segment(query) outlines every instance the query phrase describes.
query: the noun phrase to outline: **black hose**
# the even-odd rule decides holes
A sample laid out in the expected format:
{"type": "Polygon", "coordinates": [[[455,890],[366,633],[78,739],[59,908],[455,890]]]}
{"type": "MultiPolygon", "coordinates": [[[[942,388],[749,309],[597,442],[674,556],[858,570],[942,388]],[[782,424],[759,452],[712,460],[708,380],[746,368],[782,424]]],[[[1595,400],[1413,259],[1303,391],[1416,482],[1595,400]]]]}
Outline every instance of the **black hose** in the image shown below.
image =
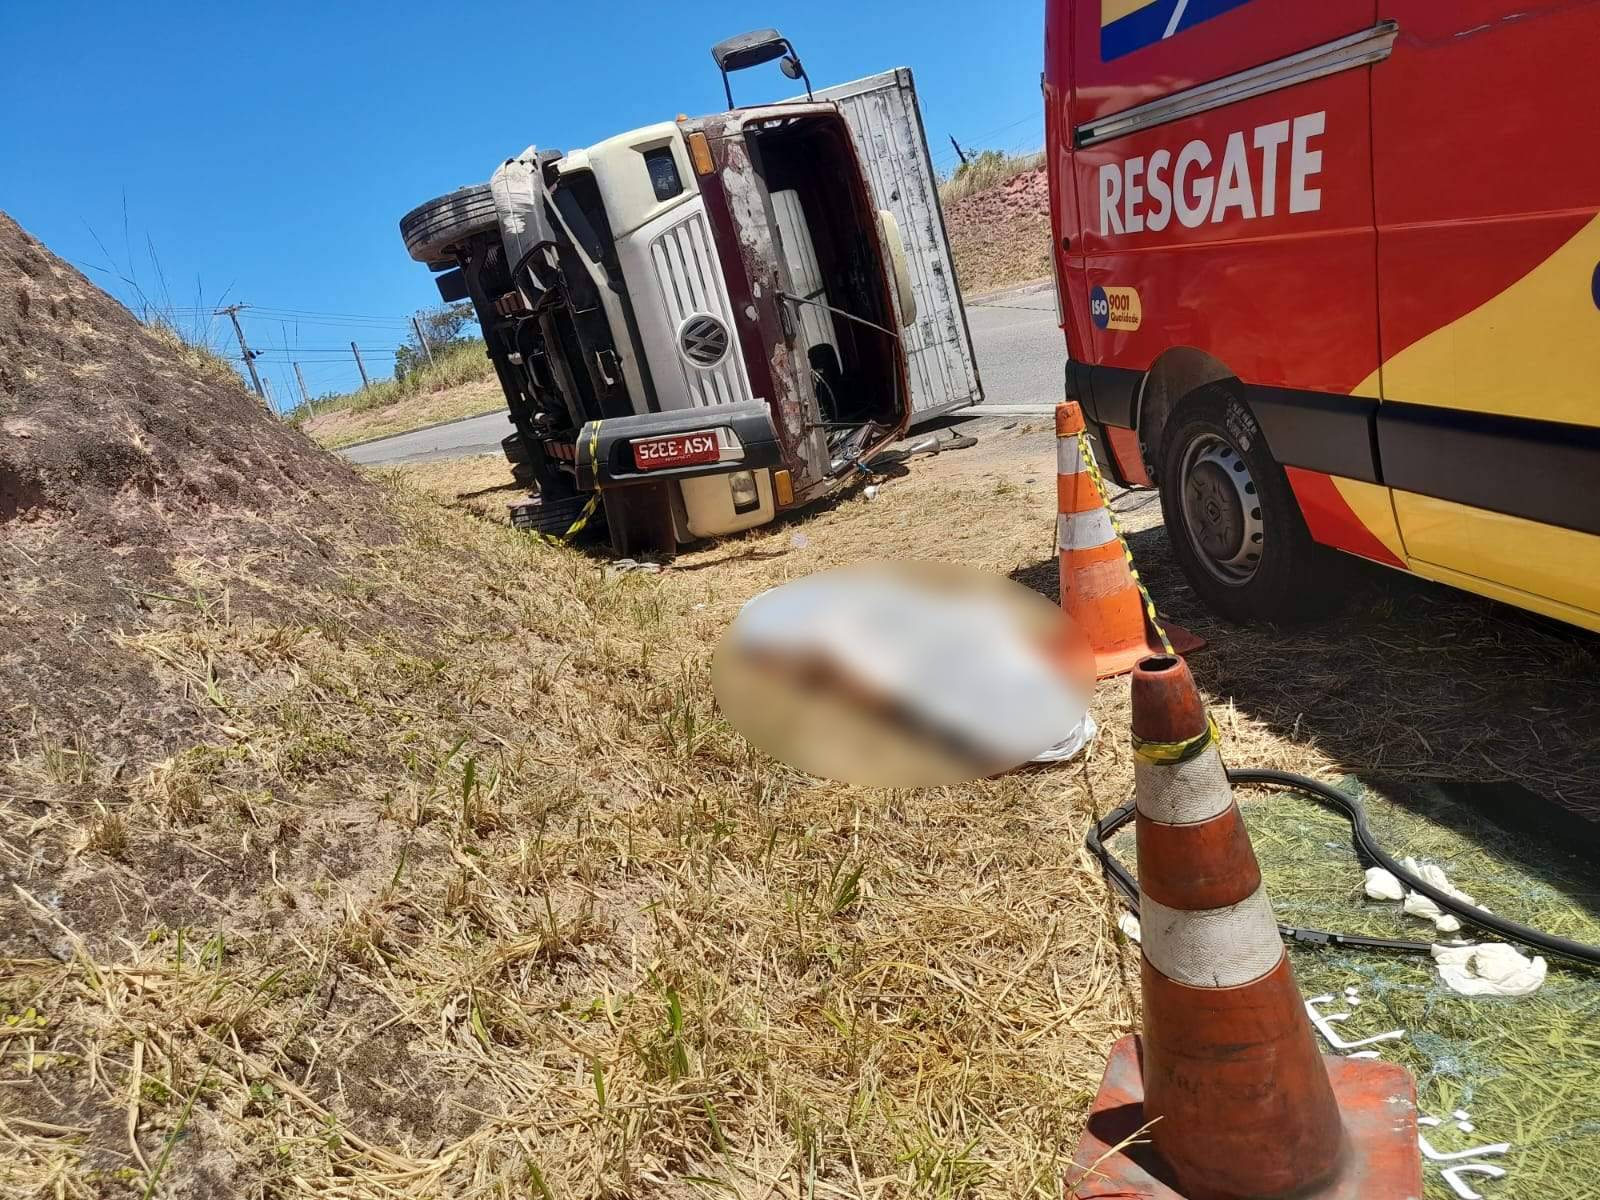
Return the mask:
{"type": "MultiPolygon", "coordinates": [[[[1415,891],[1433,900],[1438,906],[1474,926],[1535,949],[1591,965],[1600,965],[1600,947],[1553,935],[1507,919],[1467,903],[1410,872],[1381,848],[1369,827],[1365,810],[1359,801],[1311,777],[1278,770],[1241,768],[1226,770],[1230,784],[1271,784],[1296,790],[1345,815],[1351,821],[1356,849],[1364,861],[1383,867],[1415,891]]],[[[1134,913],[1138,913],[1138,885],[1130,873],[1108,853],[1103,841],[1136,816],[1136,805],[1131,802],[1114,810],[1089,830],[1084,843],[1101,863],[1109,882],[1134,913]]],[[[1281,933],[1302,942],[1421,953],[1431,952],[1431,943],[1369,937],[1279,925],[1281,933]]]]}

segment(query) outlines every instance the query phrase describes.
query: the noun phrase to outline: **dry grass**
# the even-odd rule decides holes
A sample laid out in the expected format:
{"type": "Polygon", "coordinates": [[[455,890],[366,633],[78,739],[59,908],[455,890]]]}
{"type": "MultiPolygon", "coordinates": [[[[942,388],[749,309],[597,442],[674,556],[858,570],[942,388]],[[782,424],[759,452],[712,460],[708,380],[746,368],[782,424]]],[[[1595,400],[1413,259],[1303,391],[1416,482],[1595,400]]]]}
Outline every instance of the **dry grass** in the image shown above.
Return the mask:
{"type": "MultiPolygon", "coordinates": [[[[1051,576],[1049,435],[1023,427],[832,508],[685,556],[664,574],[609,576],[602,563],[437,504],[428,493],[503,514],[493,460],[382,475],[395,543],[350,547],[338,581],[296,596],[295,621],[248,618],[229,599],[238,590],[287,587],[249,560],[189,560],[159,613],[123,636],[206,726],[206,736],[160,764],[102,762],[92,740],[19,743],[0,783],[0,865],[15,888],[11,913],[34,947],[6,960],[0,999],[16,1022],[0,1030],[0,1193],[25,1195],[476,1196],[1060,1196],[1064,1170],[1111,1040],[1136,1022],[1137,958],[1109,931],[1116,912],[1078,848],[1087,822],[1129,794],[1125,687],[1103,686],[1096,713],[1108,731],[1087,762],[935,791],[878,791],[817,782],[763,759],[720,721],[706,683],[710,647],[745,598],[782,580],[864,556],[935,555],[1042,582],[1051,576]]],[[[1276,634],[1233,634],[1184,608],[1215,647],[1194,660],[1216,699],[1233,761],[1325,772],[1423,760],[1407,727],[1429,729],[1429,763],[1504,762],[1536,786],[1569,779],[1562,738],[1595,715],[1580,647],[1529,654],[1542,640],[1488,606],[1425,593],[1427,624],[1369,597],[1294,662],[1276,634]],[[1402,677],[1442,628],[1463,641],[1433,664],[1466,693],[1483,639],[1498,638],[1529,680],[1558,661],[1566,708],[1539,731],[1557,750],[1542,770],[1524,750],[1527,729],[1402,677]],[[1354,728],[1339,688],[1374,669],[1363,690],[1378,701],[1354,728]]],[[[1182,599],[1148,532],[1139,550],[1161,596],[1182,599]]],[[[1153,505],[1125,496],[1129,519],[1149,528],[1153,505]]]]}
{"type": "Polygon", "coordinates": [[[298,408],[286,416],[320,444],[330,449],[446,421],[502,409],[505,402],[482,342],[476,340],[436,352],[436,363],[418,368],[403,379],[381,381],[359,391],[317,400],[309,410],[298,408]]]}
{"type": "Polygon", "coordinates": [[[1024,155],[1011,155],[989,149],[980,153],[967,162],[958,166],[948,179],[939,185],[940,204],[951,205],[974,194],[996,187],[1021,174],[1037,170],[1044,165],[1045,156],[1043,152],[1024,155]]]}
{"type": "Polygon", "coordinates": [[[398,544],[354,553],[343,590],[304,597],[316,621],[289,626],[232,615],[229,590],[264,584],[247,563],[191,562],[167,619],[126,639],[213,721],[209,739],[125,779],[70,750],[22,747],[6,791],[28,796],[29,828],[8,819],[4,855],[38,950],[7,962],[7,1010],[41,1016],[5,1041],[6,1189],[28,1194],[562,1195],[972,1194],[1054,1196],[1107,1040],[1133,1017],[1123,952],[1103,936],[1104,895],[1076,852],[1090,798],[1072,768],[930,793],[873,792],[812,781],[759,758],[718,720],[704,685],[708,649],[741,600],[769,581],[856,553],[863,520],[908,529],[914,515],[852,500],[822,520],[809,549],[780,550],[791,530],[703,555],[666,577],[608,579],[599,565],[390,488],[398,544]],[[109,795],[122,841],[77,840],[86,792],[109,795]],[[50,872],[27,866],[42,845],[50,872]]]}
{"type": "Polygon", "coordinates": [[[395,479],[448,505],[503,524],[509,523],[507,504],[527,499],[528,491],[515,485],[503,454],[490,454],[407,465],[394,471],[395,479]]]}

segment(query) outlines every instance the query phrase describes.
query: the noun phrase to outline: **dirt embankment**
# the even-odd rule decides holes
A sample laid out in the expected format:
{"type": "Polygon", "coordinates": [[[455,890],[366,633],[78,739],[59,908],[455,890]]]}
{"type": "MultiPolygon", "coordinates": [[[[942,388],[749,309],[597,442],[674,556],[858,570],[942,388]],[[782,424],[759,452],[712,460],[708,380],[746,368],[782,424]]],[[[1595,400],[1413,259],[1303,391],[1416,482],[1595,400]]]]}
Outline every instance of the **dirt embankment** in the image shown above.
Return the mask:
{"type": "Polygon", "coordinates": [[[996,186],[958,198],[943,207],[959,283],[965,295],[974,295],[1051,276],[1048,184],[1045,169],[1041,167],[1015,175],[996,186]]]}
{"type": "Polygon", "coordinates": [[[139,321],[0,212],[0,525],[6,598],[0,616],[6,636],[0,670],[0,737],[42,728],[63,735],[89,732],[117,754],[143,752],[172,739],[171,715],[130,675],[142,671],[116,640],[122,630],[147,620],[180,560],[256,555],[288,581],[321,570],[329,548],[315,530],[341,525],[360,513],[368,487],[348,468],[268,416],[226,367],[139,321]]]}

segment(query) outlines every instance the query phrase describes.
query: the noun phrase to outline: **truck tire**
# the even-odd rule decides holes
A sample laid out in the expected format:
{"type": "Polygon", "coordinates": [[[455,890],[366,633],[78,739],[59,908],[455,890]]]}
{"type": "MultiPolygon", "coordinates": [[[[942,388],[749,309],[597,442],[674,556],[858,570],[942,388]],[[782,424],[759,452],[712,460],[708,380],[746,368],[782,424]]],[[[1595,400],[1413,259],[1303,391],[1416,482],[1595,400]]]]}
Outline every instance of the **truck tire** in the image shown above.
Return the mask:
{"type": "Polygon", "coordinates": [[[1331,552],[1313,543],[1282,467],[1276,462],[1249,408],[1225,385],[1211,384],[1185,398],[1175,409],[1163,433],[1159,479],[1163,515],[1175,556],[1190,584],[1210,608],[1238,623],[1293,621],[1324,614],[1335,606],[1338,597],[1328,568],[1331,552]]]}
{"type": "Polygon", "coordinates": [[[606,524],[613,552],[616,556],[668,560],[676,556],[677,544],[673,526],[671,484],[654,484],[612,489],[603,494],[606,524]]]}
{"type": "MultiPolygon", "coordinates": [[[[514,506],[511,511],[511,523],[516,529],[536,532],[562,538],[583,513],[589,497],[581,494],[544,501],[532,501],[514,506]]],[[[598,514],[592,516],[584,532],[591,532],[601,524],[598,514]]]]}
{"type": "Polygon", "coordinates": [[[538,472],[522,434],[515,432],[503,438],[501,444],[503,453],[512,471],[513,480],[518,486],[531,489],[538,485],[538,472]]]}
{"type": "Polygon", "coordinates": [[[431,265],[442,262],[452,262],[451,248],[474,235],[496,229],[497,221],[494,199],[487,183],[461,188],[447,195],[433,199],[415,208],[400,219],[400,230],[409,254],[415,261],[431,265]]]}

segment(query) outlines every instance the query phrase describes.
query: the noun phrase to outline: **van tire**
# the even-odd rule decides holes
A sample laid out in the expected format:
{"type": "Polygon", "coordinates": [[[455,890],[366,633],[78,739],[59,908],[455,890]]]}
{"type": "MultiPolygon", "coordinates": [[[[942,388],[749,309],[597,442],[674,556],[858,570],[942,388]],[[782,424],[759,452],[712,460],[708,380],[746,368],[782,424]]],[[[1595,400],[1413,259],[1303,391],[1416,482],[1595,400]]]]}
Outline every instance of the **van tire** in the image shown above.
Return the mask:
{"type": "Polygon", "coordinates": [[[1238,623],[1289,622],[1325,615],[1337,606],[1339,595],[1329,563],[1334,554],[1312,541],[1282,466],[1276,462],[1249,407],[1224,384],[1211,384],[1189,395],[1176,407],[1163,432],[1159,480],[1162,509],[1172,548],[1187,579],[1209,608],[1238,623]]]}
{"type": "Polygon", "coordinates": [[[400,230],[408,252],[415,261],[426,264],[453,263],[452,248],[475,235],[498,228],[494,197],[486,183],[462,188],[418,206],[401,218],[400,230]]]}

